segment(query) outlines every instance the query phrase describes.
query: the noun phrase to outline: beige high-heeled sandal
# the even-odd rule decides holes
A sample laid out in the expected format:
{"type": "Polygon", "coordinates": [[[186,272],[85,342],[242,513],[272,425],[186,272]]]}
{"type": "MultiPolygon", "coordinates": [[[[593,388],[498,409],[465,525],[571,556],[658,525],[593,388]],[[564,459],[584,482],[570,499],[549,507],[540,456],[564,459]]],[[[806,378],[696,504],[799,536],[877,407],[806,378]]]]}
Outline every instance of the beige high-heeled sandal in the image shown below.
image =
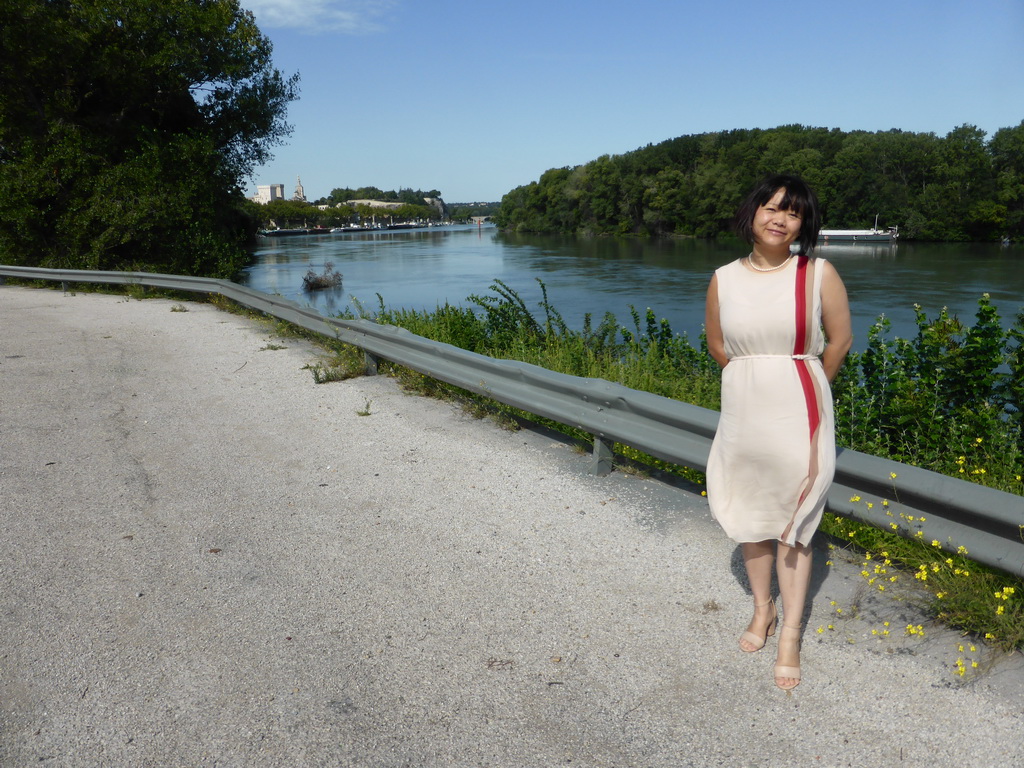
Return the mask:
{"type": "MultiPolygon", "coordinates": [[[[774,667],[774,673],[775,683],[781,690],[790,691],[799,685],[801,678],[801,669],[799,665],[795,666],[781,665],[777,663],[774,667]],[[796,681],[790,685],[784,685],[780,683],[780,679],[792,679],[796,681]]],[[[800,651],[800,635],[802,632],[802,625],[792,626],[783,623],[780,635],[780,645],[783,636],[787,630],[797,633],[797,642],[798,654],[800,651]]]]}
{"type": "Polygon", "coordinates": [[[743,632],[740,639],[740,649],[745,652],[750,653],[755,652],[763,648],[766,643],[767,637],[775,635],[778,615],[774,605],[774,600],[770,598],[766,603],[755,603],[755,608],[771,605],[772,609],[773,617],[770,623],[769,623],[763,636],[754,633],[748,630],[743,632]],[[754,647],[748,649],[741,644],[745,641],[754,647]]]}

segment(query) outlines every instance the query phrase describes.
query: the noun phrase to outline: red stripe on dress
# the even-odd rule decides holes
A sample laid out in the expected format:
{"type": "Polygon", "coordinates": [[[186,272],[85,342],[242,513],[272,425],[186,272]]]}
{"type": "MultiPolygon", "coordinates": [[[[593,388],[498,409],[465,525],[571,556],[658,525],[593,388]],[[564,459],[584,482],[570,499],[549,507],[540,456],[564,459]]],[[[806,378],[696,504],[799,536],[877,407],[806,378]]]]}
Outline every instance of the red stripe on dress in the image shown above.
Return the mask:
{"type": "MultiPolygon", "coordinates": [[[[821,421],[820,403],[808,359],[793,359],[804,395],[808,418],[810,446],[810,459],[806,481],[792,516],[782,535],[781,540],[785,541],[790,535],[801,508],[812,489],[817,473],[817,431],[821,421]]],[[[807,282],[809,258],[801,256],[798,260],[795,284],[795,332],[794,355],[804,355],[808,353],[806,348],[812,320],[809,314],[807,282]]]]}
{"type": "MultiPolygon", "coordinates": [[[[799,256],[795,284],[795,320],[796,330],[793,355],[806,354],[809,309],[807,300],[808,256],[799,256]]],[[[812,439],[820,423],[820,410],[814,385],[807,361],[798,359],[795,363],[803,391],[808,414],[809,434],[812,439]]]]}
{"type": "Polygon", "coordinates": [[[801,355],[806,353],[807,315],[807,295],[806,291],[808,258],[804,256],[799,256],[797,266],[795,285],[795,320],[796,332],[793,355],[801,355]]]}
{"type": "Polygon", "coordinates": [[[814,387],[814,383],[806,360],[796,360],[797,370],[804,395],[808,415],[809,435],[813,439],[820,423],[820,415],[817,400],[817,394],[814,387]]]}

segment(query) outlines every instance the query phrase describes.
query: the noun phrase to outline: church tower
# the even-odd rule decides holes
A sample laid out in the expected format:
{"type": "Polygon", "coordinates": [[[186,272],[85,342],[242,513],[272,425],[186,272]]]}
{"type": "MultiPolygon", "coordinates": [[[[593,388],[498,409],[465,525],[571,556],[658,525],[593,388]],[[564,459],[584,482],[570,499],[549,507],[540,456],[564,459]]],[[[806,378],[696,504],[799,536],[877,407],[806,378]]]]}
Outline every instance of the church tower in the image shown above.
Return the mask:
{"type": "Polygon", "coordinates": [[[305,202],[306,200],[302,183],[301,182],[301,178],[297,175],[297,182],[294,195],[293,200],[305,202]]]}

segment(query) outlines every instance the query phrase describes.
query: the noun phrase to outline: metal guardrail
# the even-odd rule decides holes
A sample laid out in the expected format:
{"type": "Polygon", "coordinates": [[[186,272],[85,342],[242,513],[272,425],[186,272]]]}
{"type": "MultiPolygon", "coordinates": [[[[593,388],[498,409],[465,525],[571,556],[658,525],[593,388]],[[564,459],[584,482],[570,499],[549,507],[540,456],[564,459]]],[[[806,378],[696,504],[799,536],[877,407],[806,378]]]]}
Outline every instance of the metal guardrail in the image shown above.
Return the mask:
{"type": "MultiPolygon", "coordinates": [[[[221,295],[241,305],[363,349],[372,371],[378,359],[385,359],[503,403],[589,432],[595,438],[591,469],[595,474],[611,471],[611,444],[616,441],[668,462],[704,471],[719,413],[603,380],[559,374],[527,363],[494,359],[420,337],[406,330],[369,321],[325,318],[313,309],[224,280],[134,272],[55,270],[0,265],[0,276],[71,283],[124,284],[221,295]]],[[[1024,578],[1024,498],[904,464],[841,448],[828,504],[829,511],[910,537],[922,538],[952,552],[965,547],[971,559],[1024,578]]]]}

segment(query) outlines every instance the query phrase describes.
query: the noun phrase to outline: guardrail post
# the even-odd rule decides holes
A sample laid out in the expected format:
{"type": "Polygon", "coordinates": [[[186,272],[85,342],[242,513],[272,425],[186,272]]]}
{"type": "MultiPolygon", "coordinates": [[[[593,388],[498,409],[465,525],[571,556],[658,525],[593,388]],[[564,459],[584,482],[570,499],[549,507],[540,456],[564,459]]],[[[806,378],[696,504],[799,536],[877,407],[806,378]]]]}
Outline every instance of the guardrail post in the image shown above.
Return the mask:
{"type": "Polygon", "coordinates": [[[602,476],[608,475],[613,470],[613,453],[611,445],[602,438],[593,434],[593,448],[590,466],[590,473],[595,475],[602,476]]]}
{"type": "Polygon", "coordinates": [[[368,376],[374,376],[378,374],[379,357],[364,350],[364,362],[365,366],[364,370],[364,374],[368,376]]]}

